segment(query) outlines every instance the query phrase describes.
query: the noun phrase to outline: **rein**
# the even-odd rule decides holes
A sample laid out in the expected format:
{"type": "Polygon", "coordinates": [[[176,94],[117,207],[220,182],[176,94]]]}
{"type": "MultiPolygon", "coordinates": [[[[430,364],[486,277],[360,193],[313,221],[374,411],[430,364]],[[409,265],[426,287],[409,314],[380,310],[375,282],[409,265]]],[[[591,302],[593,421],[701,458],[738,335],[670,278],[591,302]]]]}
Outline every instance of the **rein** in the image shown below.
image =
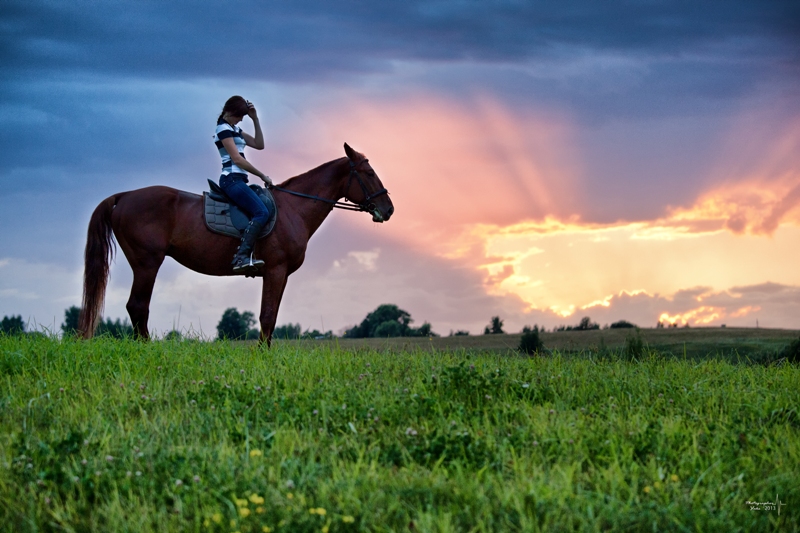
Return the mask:
{"type": "MultiPolygon", "coordinates": [[[[369,201],[378,196],[384,194],[388,194],[388,190],[385,187],[371,194],[369,194],[366,186],[356,168],[357,165],[351,160],[350,162],[350,173],[348,180],[347,190],[349,190],[354,174],[366,198],[359,204],[346,199],[346,201],[333,200],[299,192],[272,185],[270,189],[276,190],[296,196],[330,204],[333,208],[337,208],[345,210],[370,212],[374,209],[374,205],[369,201]]],[[[365,157],[358,165],[369,161],[365,157]]]]}

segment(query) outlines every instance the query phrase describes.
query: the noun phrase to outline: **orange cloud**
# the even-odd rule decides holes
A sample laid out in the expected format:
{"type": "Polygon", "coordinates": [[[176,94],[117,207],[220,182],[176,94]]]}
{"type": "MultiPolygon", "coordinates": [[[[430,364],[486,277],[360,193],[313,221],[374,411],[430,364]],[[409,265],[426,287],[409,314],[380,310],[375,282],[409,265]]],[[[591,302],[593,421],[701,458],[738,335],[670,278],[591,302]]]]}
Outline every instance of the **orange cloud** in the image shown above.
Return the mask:
{"type": "Polygon", "coordinates": [[[700,233],[711,231],[728,230],[735,234],[773,234],[781,223],[800,225],[800,180],[800,171],[780,179],[767,182],[752,180],[726,185],[706,193],[690,208],[674,208],[669,216],[661,222],[666,225],[682,228],[687,232],[700,233]]]}
{"type": "Polygon", "coordinates": [[[730,287],[753,286],[769,281],[787,286],[800,286],[800,246],[800,121],[790,121],[778,132],[763,125],[756,143],[753,139],[750,115],[731,128],[730,139],[721,140],[719,152],[710,155],[705,189],[691,204],[672,207],[652,218],[603,223],[584,220],[581,214],[594,198],[585,198],[583,183],[591,181],[591,170],[583,167],[576,126],[568,117],[550,113],[512,110],[487,97],[456,101],[425,94],[415,94],[389,102],[354,98],[313,114],[304,122],[303,135],[318,135],[304,144],[340,148],[342,138],[366,152],[391,194],[397,211],[390,223],[376,228],[365,218],[349,218],[345,224],[389,237],[404,247],[448,262],[477,275],[485,295],[520,299],[531,312],[553,313],[565,318],[581,311],[613,311],[615,303],[629,298],[660,298],[700,285],[709,290],[678,306],[647,311],[653,319],[661,316],[700,323],[747,316],[747,303],[734,308],[706,301],[730,287]]]}
{"type": "Polygon", "coordinates": [[[708,325],[715,322],[718,323],[726,318],[741,318],[761,310],[761,306],[746,306],[731,312],[724,307],[712,306],[702,306],[671,315],[667,312],[663,312],[659,317],[659,322],[666,324],[685,324],[690,323],[694,325],[708,325]]]}

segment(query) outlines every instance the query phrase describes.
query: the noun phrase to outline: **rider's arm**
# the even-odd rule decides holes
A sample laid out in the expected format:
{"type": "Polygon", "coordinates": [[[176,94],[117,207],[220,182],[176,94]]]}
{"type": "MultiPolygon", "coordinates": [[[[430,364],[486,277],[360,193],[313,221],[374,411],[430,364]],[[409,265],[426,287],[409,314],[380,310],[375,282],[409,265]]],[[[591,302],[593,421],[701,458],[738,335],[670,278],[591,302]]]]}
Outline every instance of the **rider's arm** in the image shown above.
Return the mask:
{"type": "Polygon", "coordinates": [[[264,149],[265,145],[262,131],[255,107],[252,103],[248,101],[249,110],[248,115],[253,122],[255,131],[255,137],[252,136],[242,131],[242,137],[245,139],[247,146],[260,150],[264,149]]]}
{"type": "Polygon", "coordinates": [[[238,151],[233,138],[228,137],[221,140],[223,146],[230,156],[233,164],[244,170],[245,170],[261,178],[267,185],[272,185],[272,182],[269,177],[261,172],[242,156],[238,151]]]}

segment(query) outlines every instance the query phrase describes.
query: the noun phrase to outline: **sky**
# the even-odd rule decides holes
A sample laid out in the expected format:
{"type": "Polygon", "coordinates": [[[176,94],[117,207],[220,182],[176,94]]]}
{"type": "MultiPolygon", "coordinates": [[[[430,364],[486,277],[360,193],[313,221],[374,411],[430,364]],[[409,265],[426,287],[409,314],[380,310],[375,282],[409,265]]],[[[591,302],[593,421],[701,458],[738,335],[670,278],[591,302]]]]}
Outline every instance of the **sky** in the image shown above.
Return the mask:
{"type": "MultiPolygon", "coordinates": [[[[461,329],[480,334],[492,316],[500,316],[511,333],[532,324],[548,327],[576,324],[585,316],[602,325],[625,319],[646,328],[661,323],[701,326],[800,328],[800,18],[800,4],[793,1],[453,1],[319,2],[107,1],[5,0],[0,11],[0,151],[0,315],[21,315],[31,328],[58,330],[68,307],[80,304],[86,227],[95,205],[112,194],[155,184],[200,193],[219,175],[219,157],[212,141],[216,118],[229,95],[240,94],[256,104],[267,144],[264,151],[248,151],[248,158],[277,183],[343,155],[344,141],[366,155],[390,192],[396,211],[389,223],[375,224],[367,214],[335,211],[310,241],[304,266],[290,277],[277,321],[339,333],[385,302],[396,304],[441,335],[461,329]]],[[[259,311],[260,279],[203,277],[167,259],[159,273],[151,306],[150,329],[158,335],[174,329],[211,336],[225,308],[259,311]]],[[[123,319],[133,274],[121,253],[112,266],[104,316],[123,319]]]]}

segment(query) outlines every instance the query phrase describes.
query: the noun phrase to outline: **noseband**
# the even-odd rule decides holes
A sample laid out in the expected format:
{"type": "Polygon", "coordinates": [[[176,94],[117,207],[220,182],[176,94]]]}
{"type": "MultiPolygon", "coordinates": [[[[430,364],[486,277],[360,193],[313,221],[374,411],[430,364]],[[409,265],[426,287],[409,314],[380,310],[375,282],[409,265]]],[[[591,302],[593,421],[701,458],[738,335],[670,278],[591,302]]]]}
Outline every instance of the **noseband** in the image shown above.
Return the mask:
{"type": "Polygon", "coordinates": [[[349,161],[350,165],[350,173],[348,179],[348,184],[346,190],[349,192],[353,176],[355,176],[360,186],[365,198],[361,203],[357,204],[353,203],[353,205],[357,205],[360,210],[370,212],[376,209],[376,206],[370,201],[376,197],[384,194],[388,194],[388,190],[383,188],[371,194],[369,193],[365,184],[360,174],[357,169],[358,166],[369,161],[369,160],[365,158],[357,165],[351,160],[349,161]]]}
{"type": "Polygon", "coordinates": [[[357,164],[350,160],[350,171],[346,191],[349,192],[354,175],[364,195],[364,199],[361,203],[356,203],[348,199],[345,194],[345,201],[333,200],[294,191],[273,185],[269,188],[300,197],[321,201],[332,205],[332,207],[346,210],[357,211],[372,212],[377,208],[371,200],[380,195],[388,194],[388,190],[384,188],[370,194],[357,168],[360,165],[369,161],[365,158],[357,164]]]}

